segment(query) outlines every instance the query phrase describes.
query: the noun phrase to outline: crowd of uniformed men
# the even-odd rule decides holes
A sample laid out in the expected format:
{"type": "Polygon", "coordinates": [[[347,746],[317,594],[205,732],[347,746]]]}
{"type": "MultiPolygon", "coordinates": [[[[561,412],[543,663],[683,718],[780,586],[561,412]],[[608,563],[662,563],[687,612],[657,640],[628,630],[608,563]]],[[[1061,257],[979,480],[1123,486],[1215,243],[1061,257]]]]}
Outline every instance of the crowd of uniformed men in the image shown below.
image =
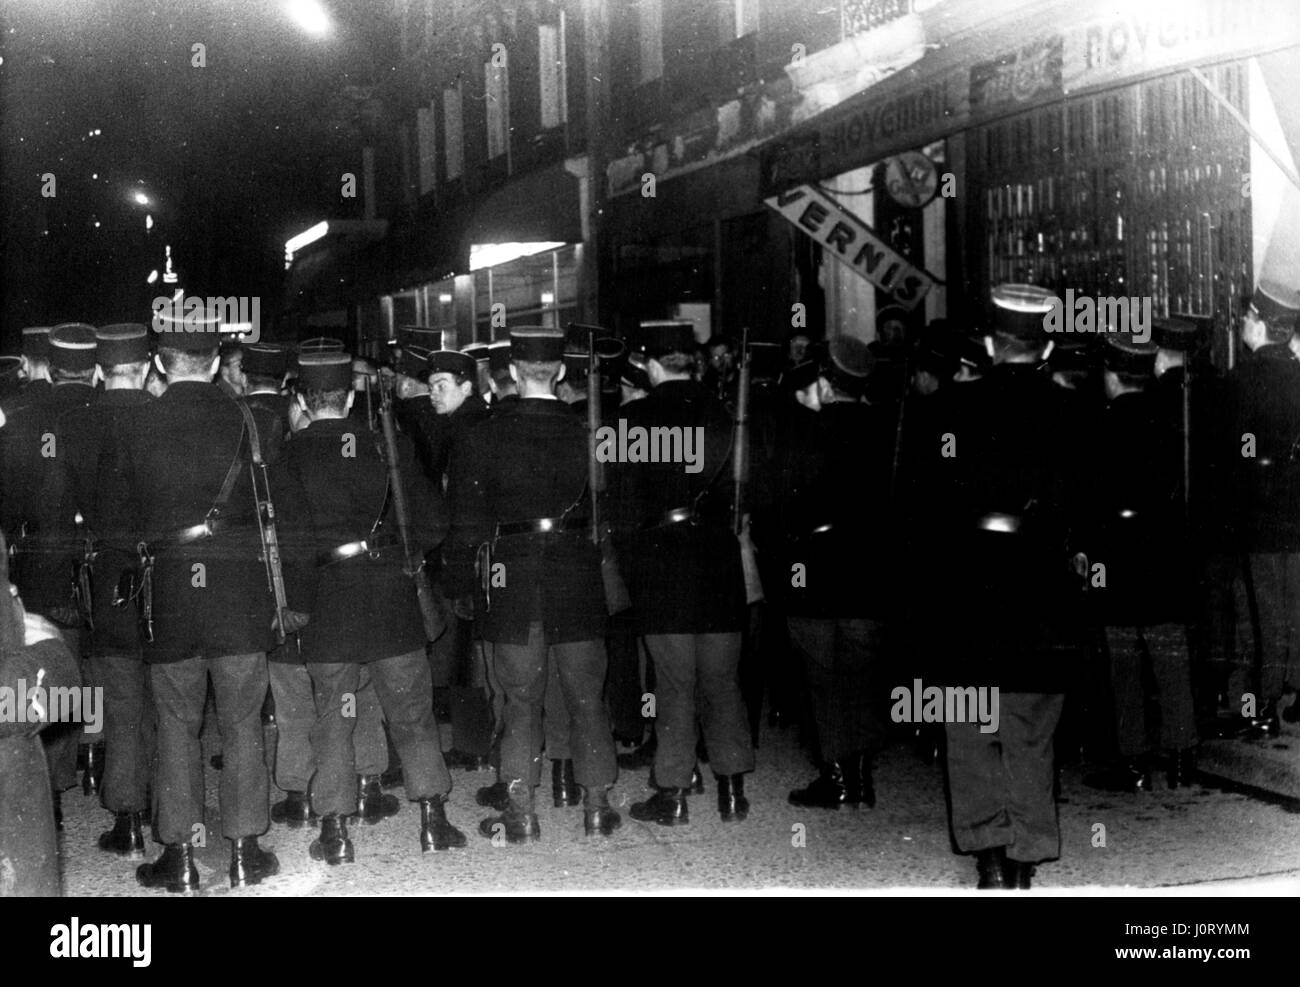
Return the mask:
{"type": "Polygon", "coordinates": [[[982,314],[932,325],[906,342],[793,334],[784,347],[696,341],[691,323],[649,322],[618,343],[602,331],[513,327],[508,341],[447,351],[435,330],[407,329],[378,368],[324,337],[291,347],[133,325],[31,327],[22,332],[23,386],[0,404],[0,511],[15,613],[28,613],[26,650],[7,631],[0,640],[1,672],[52,670],[51,638],[81,662],[51,678],[104,689],[103,736],[51,725],[44,733],[49,785],[0,779],[0,837],[31,870],[7,891],[57,891],[52,837],[14,807],[38,796],[55,811],[78,770],[114,818],[98,848],[143,860],[146,825],[163,852],[136,872],[142,886],[196,890],[193,844],[204,823],[204,743],[219,744],[221,834],[231,842],[230,884],[260,883],[280,866],[257,839],[273,824],[320,827],[309,853],[332,865],[354,860],[353,825],[395,815],[397,778],[418,810],[423,851],[467,846],[445,811],[454,767],[497,770],[475,798],[493,811],[474,828],[499,844],[540,839],[535,800],[547,757],[555,806],[582,806],[585,835],[606,838],[623,822],[607,796],[620,771],[649,767],[653,794],[628,809],[636,820],[680,826],[710,766],[722,820],[745,820],[763,702],[773,723],[801,718],[821,770],[788,801],[806,810],[875,805],[872,760],[913,701],[894,702],[898,688],[949,687],[995,695],[997,727],[948,712],[943,724],[954,843],[975,856],[980,887],[1029,887],[1034,866],[1061,854],[1054,790],[1057,762],[1081,750],[1106,766],[1089,783],[1129,791],[1191,780],[1198,736],[1228,698],[1258,697],[1242,722],[1263,731],[1290,717],[1300,673],[1300,513],[1295,510],[1300,411],[1296,292],[1262,284],[1239,323],[1245,354],[1224,380],[1202,362],[1208,328],[1157,319],[1151,341],[1111,331],[1065,347],[1043,327],[1051,295],[1032,285],[1000,285],[982,314]],[[632,454],[592,467],[594,419],[628,428],[703,430],[703,466],[632,454]],[[432,576],[446,631],[431,632],[415,593],[419,564],[432,576]],[[277,745],[269,772],[262,742],[273,715],[277,745]],[[381,424],[391,410],[401,434],[390,449],[381,424]]]}

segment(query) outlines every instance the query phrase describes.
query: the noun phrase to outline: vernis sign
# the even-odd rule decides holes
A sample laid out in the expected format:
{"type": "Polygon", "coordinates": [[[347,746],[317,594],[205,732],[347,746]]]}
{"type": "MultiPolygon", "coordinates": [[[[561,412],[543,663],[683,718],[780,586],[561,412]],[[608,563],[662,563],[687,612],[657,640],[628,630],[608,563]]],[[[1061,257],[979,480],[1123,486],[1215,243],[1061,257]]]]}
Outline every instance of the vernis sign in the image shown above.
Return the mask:
{"type": "Polygon", "coordinates": [[[909,310],[918,305],[934,285],[932,278],[901,255],[881,239],[857,216],[826,194],[808,185],[800,185],[764,202],[820,244],[834,256],[881,290],[892,295],[896,303],[909,310]]]}

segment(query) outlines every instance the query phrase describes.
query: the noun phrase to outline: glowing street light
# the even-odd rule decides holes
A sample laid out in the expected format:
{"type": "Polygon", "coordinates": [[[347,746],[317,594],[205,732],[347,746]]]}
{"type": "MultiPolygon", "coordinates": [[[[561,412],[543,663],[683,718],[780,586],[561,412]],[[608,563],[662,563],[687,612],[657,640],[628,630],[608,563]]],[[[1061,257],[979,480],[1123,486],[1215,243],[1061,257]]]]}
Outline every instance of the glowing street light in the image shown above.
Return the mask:
{"type": "Polygon", "coordinates": [[[332,26],[328,13],[318,0],[290,0],[286,5],[287,12],[303,30],[312,35],[323,36],[329,33],[332,26]]]}
{"type": "Polygon", "coordinates": [[[148,206],[150,203],[149,197],[145,193],[137,191],[135,192],[133,197],[135,202],[144,206],[148,206]]]}
{"type": "Polygon", "coordinates": [[[158,269],[152,270],[147,279],[147,284],[154,284],[158,280],[159,274],[158,269]]]}

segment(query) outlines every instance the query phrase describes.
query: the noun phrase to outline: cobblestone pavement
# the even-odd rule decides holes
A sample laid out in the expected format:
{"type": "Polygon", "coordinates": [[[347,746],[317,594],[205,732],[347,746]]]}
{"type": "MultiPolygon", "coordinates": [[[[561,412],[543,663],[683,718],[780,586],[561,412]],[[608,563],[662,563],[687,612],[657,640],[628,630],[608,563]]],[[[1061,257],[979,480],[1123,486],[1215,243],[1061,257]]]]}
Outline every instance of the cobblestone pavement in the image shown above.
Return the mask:
{"type": "MultiPolygon", "coordinates": [[[[475,789],[492,781],[491,773],[454,771],[449,816],[471,841],[466,849],[421,856],[418,841],[418,808],[406,802],[397,816],[376,825],[352,827],[357,863],[331,869],[307,855],[313,831],[274,827],[261,843],[278,853],[282,873],[258,887],[231,891],[225,878],[229,844],[216,837],[197,857],[205,893],[215,895],[378,895],[462,893],[784,889],[914,889],[943,892],[973,887],[974,862],[951,852],[941,770],[904,744],[888,748],[877,761],[875,810],[807,811],[786,804],[787,792],[811,779],[809,763],[790,730],[769,730],[763,738],[758,769],[746,782],[752,808],[747,822],[723,824],[716,813],[713,792],[690,798],[691,824],[674,830],[635,822],[626,815],[626,805],[647,795],[648,770],[623,773],[611,799],[624,813],[624,827],[607,841],[583,837],[581,810],[551,808],[548,771],[538,799],[542,840],[526,847],[495,847],[475,831],[487,811],[474,804],[475,789]]],[[[1202,786],[1136,795],[1106,795],[1082,786],[1079,769],[1065,769],[1061,779],[1062,858],[1038,869],[1037,890],[1086,894],[1093,888],[1194,888],[1199,893],[1297,893],[1300,889],[1300,813],[1244,794],[1202,786]]],[[[63,837],[66,892],[72,896],[145,895],[134,880],[135,864],[95,850],[94,838],[112,822],[109,814],[77,789],[64,795],[66,827],[63,837]]],[[[208,827],[216,833],[216,772],[208,769],[208,827]]]]}

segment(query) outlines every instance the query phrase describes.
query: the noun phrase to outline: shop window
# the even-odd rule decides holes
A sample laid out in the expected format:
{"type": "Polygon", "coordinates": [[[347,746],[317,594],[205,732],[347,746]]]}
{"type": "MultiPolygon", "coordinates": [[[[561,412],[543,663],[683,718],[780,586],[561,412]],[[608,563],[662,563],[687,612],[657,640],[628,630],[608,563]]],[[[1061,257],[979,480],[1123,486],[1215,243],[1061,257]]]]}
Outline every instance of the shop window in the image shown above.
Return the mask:
{"type": "Polygon", "coordinates": [[[475,272],[475,340],[480,341],[506,340],[510,328],[523,325],[542,325],[563,328],[578,315],[578,273],[581,245],[567,245],[562,248],[521,258],[475,272]],[[492,325],[493,305],[504,305],[505,327],[492,325]]]}
{"type": "Polygon", "coordinates": [[[434,189],[436,184],[437,156],[435,121],[435,105],[431,105],[417,108],[417,135],[419,186],[419,195],[424,196],[434,189]]]}
{"type": "Polygon", "coordinates": [[[539,45],[540,121],[542,129],[554,128],[567,122],[567,76],[565,59],[564,20],[562,12],[559,24],[541,24],[538,28],[539,45]]]}
{"type": "Polygon", "coordinates": [[[637,11],[637,33],[639,48],[639,82],[643,84],[660,79],[663,75],[663,19],[662,0],[639,0],[636,5],[637,11]]]}
{"type": "Polygon", "coordinates": [[[443,89],[444,133],[444,140],[446,159],[446,180],[452,181],[462,177],[464,170],[464,160],[462,102],[462,95],[460,86],[443,89]]]}
{"type": "Polygon", "coordinates": [[[508,153],[509,106],[508,65],[497,65],[490,60],[484,63],[486,128],[487,134],[487,152],[489,161],[508,153]]]}

